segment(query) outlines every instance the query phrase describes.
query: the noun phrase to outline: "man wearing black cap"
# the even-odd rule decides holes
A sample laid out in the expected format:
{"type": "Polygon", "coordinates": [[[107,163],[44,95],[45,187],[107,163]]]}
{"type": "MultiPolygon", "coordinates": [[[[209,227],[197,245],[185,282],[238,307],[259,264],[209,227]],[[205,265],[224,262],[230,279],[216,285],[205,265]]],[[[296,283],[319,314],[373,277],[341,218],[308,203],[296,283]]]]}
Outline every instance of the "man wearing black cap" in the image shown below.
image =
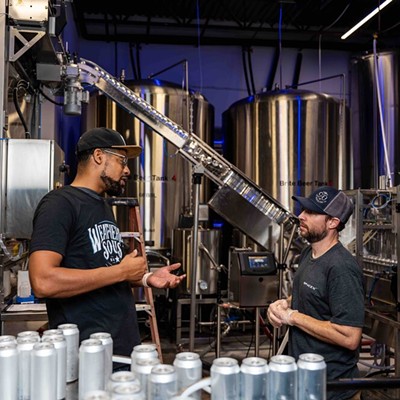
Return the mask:
{"type": "MultiPolygon", "coordinates": [[[[314,191],[308,198],[293,195],[293,199],[301,204],[303,210],[299,216],[300,226],[300,233],[310,244],[301,254],[298,268],[294,277],[292,295],[289,299],[280,299],[268,307],[268,318],[273,326],[291,325],[289,337],[289,354],[296,358],[303,353],[316,353],[323,356],[327,365],[327,380],[358,377],[357,365],[364,318],[364,295],[362,271],[355,259],[343,246],[339,240],[339,233],[344,227],[353,211],[353,205],[348,197],[342,192],[326,185],[314,191]]],[[[360,399],[360,393],[354,390],[329,392],[327,399],[360,399]]]]}
{"type": "Polygon", "coordinates": [[[74,323],[78,325],[81,340],[88,338],[92,333],[101,332],[111,333],[114,346],[114,354],[129,356],[134,346],[140,343],[140,338],[131,286],[149,286],[161,288],[174,288],[180,283],[184,276],[179,277],[170,273],[181,265],[175,264],[160,269],[153,273],[145,273],[145,259],[134,252],[124,256],[123,242],[111,208],[103,195],[117,196],[123,194],[130,171],[127,165],[128,159],[136,157],[141,153],[141,147],[132,145],[126,145],[124,138],[118,132],[105,128],[96,128],[83,133],[77,144],[77,154],[78,164],[76,177],[70,186],[66,186],[48,193],[40,202],[34,215],[32,240],[30,246],[29,272],[32,287],[35,295],[40,298],[46,298],[49,327],[54,328],[63,323],[74,323]]]}

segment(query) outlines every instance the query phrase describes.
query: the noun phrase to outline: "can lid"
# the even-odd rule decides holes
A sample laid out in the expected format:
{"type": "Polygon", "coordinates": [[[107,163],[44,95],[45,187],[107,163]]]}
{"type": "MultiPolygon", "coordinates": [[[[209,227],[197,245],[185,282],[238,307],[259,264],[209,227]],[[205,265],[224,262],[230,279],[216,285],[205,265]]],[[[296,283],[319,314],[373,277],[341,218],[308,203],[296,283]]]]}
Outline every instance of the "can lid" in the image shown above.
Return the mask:
{"type": "Polygon", "coordinates": [[[0,354],[3,358],[4,357],[11,355],[18,354],[17,346],[16,343],[8,342],[10,343],[4,343],[4,344],[0,346],[0,354]]]}
{"type": "Polygon", "coordinates": [[[242,373],[244,373],[256,375],[268,373],[269,371],[268,365],[266,360],[260,357],[250,357],[243,359],[242,362],[240,369],[242,373]]]}
{"type": "Polygon", "coordinates": [[[55,329],[50,329],[43,331],[43,333],[42,337],[47,336],[56,335],[60,336],[64,335],[63,329],[57,328],[55,329]]]}
{"type": "Polygon", "coordinates": [[[297,364],[299,368],[302,368],[310,370],[320,370],[326,368],[326,364],[323,356],[318,354],[312,353],[304,353],[300,355],[297,364]]]}
{"type": "Polygon", "coordinates": [[[221,357],[213,360],[213,362],[210,371],[213,372],[224,374],[232,374],[240,372],[240,368],[239,367],[238,362],[236,359],[228,357],[221,357]]]}
{"type": "Polygon", "coordinates": [[[137,353],[146,352],[152,352],[157,350],[156,346],[153,344],[140,344],[142,345],[138,345],[134,346],[133,351],[133,352],[137,353]]]}
{"type": "Polygon", "coordinates": [[[176,354],[173,364],[175,367],[182,368],[193,368],[197,367],[201,368],[202,364],[199,354],[192,352],[182,352],[176,354]]]}
{"type": "Polygon", "coordinates": [[[97,333],[92,333],[90,336],[90,338],[98,339],[102,339],[111,338],[111,334],[107,332],[95,332],[97,333]]]}
{"type": "Polygon", "coordinates": [[[86,393],[83,400],[110,400],[110,396],[106,391],[100,390],[94,390],[86,393]]]}
{"type": "Polygon", "coordinates": [[[116,385],[113,389],[113,393],[118,394],[138,394],[142,392],[142,390],[139,384],[130,384],[128,385],[116,385]]]}
{"type": "Polygon", "coordinates": [[[40,338],[32,336],[23,336],[21,337],[17,337],[17,339],[16,341],[18,345],[21,344],[26,344],[24,343],[30,344],[34,344],[40,342],[40,338]]]}
{"type": "Polygon", "coordinates": [[[22,337],[39,337],[39,333],[36,331],[22,331],[17,334],[17,338],[22,337]]]}
{"type": "Polygon", "coordinates": [[[294,371],[297,370],[297,366],[294,357],[289,356],[285,355],[274,355],[276,356],[272,356],[269,363],[269,367],[271,371],[288,372],[294,371]]]}
{"type": "Polygon", "coordinates": [[[130,371],[119,371],[112,373],[112,375],[110,377],[110,381],[115,382],[132,382],[136,380],[137,379],[134,373],[130,371]]]}
{"type": "Polygon", "coordinates": [[[47,336],[42,337],[42,342],[48,342],[53,343],[56,348],[65,347],[66,347],[66,340],[64,336],[54,335],[56,336],[49,335],[47,336]]]}
{"type": "Polygon", "coordinates": [[[80,345],[80,351],[88,352],[89,353],[93,352],[93,353],[101,351],[104,351],[104,348],[101,341],[97,339],[90,339],[90,338],[82,341],[80,345]]]}
{"type": "Polygon", "coordinates": [[[1,335],[0,338],[0,346],[3,343],[7,343],[11,342],[16,343],[16,337],[12,335],[1,335]]]}
{"type": "Polygon", "coordinates": [[[150,374],[150,381],[156,383],[167,383],[175,381],[177,378],[176,370],[175,370],[174,366],[167,364],[160,364],[153,367],[150,374]]]}
{"type": "Polygon", "coordinates": [[[77,330],[78,332],[78,326],[75,324],[69,323],[64,324],[58,325],[58,328],[62,330],[64,334],[68,334],[75,333],[77,330]]]}
{"type": "Polygon", "coordinates": [[[49,342],[37,342],[33,347],[33,353],[37,355],[38,356],[46,356],[50,355],[54,353],[55,354],[55,345],[49,342]]]}

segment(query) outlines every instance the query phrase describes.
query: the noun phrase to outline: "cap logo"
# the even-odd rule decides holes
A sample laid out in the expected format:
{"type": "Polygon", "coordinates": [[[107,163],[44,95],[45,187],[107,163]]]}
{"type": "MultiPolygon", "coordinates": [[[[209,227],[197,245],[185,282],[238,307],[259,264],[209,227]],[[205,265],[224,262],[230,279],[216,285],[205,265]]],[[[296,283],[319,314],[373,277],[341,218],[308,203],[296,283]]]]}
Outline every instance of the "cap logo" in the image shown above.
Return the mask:
{"type": "Polygon", "coordinates": [[[316,194],[315,199],[318,203],[322,204],[327,202],[328,198],[328,193],[325,191],[321,191],[316,194]]]}

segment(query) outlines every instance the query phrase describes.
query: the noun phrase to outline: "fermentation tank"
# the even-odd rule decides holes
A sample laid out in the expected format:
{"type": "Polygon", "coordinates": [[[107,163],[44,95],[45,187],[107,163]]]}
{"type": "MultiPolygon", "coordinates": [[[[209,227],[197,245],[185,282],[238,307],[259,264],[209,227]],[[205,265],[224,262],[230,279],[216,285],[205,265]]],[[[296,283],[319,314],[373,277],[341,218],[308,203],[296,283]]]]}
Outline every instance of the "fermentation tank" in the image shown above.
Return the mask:
{"type": "Polygon", "coordinates": [[[387,166],[385,160],[385,151],[382,136],[382,127],[379,113],[378,94],[375,76],[375,68],[377,72],[381,104],[383,128],[387,151],[387,160],[390,167],[392,186],[400,185],[400,147],[399,124],[400,83],[399,62],[399,51],[385,51],[377,54],[376,63],[374,63],[374,54],[366,54],[352,58],[352,115],[352,131],[354,139],[354,167],[355,175],[354,180],[355,186],[367,189],[379,187],[379,177],[387,174],[387,166]]]}
{"type": "Polygon", "coordinates": [[[226,135],[228,156],[234,164],[283,205],[297,214],[299,211],[291,199],[292,195],[308,196],[317,187],[323,185],[332,185],[341,189],[348,189],[351,184],[350,152],[349,137],[347,133],[344,106],[342,102],[329,95],[303,90],[284,90],[260,93],[234,103],[224,114],[224,130],[226,135]]]}
{"type": "MultiPolygon", "coordinates": [[[[192,166],[177,153],[177,148],[170,143],[148,126],[124,110],[115,103],[102,95],[97,94],[90,102],[87,114],[87,129],[95,125],[112,128],[123,134],[128,144],[139,144],[144,150],[138,159],[130,160],[128,165],[131,170],[131,178],[125,196],[138,198],[139,201],[145,241],[148,248],[168,254],[171,248],[171,240],[172,230],[179,226],[180,217],[190,215],[192,210],[192,166]]],[[[214,124],[214,109],[203,96],[197,93],[184,91],[181,87],[172,83],[153,79],[146,80],[125,82],[125,85],[138,94],[159,111],[171,119],[186,130],[197,135],[209,144],[214,124]]],[[[206,203],[210,196],[210,182],[205,177],[201,184],[200,203],[206,203]]],[[[123,229],[127,221],[126,210],[116,210],[118,223],[123,229]]]]}

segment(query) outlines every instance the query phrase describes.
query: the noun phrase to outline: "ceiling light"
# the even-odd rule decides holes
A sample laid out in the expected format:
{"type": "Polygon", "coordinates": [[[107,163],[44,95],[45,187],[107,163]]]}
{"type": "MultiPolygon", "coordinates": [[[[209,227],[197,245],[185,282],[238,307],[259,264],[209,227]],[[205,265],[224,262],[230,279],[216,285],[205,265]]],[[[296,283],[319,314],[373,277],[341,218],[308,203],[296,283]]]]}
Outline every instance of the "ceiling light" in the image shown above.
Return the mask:
{"type": "Polygon", "coordinates": [[[359,22],[352,28],[343,35],[341,37],[342,41],[343,40],[347,38],[359,28],[374,16],[385,7],[394,0],[386,0],[369,14],[359,22]]]}

